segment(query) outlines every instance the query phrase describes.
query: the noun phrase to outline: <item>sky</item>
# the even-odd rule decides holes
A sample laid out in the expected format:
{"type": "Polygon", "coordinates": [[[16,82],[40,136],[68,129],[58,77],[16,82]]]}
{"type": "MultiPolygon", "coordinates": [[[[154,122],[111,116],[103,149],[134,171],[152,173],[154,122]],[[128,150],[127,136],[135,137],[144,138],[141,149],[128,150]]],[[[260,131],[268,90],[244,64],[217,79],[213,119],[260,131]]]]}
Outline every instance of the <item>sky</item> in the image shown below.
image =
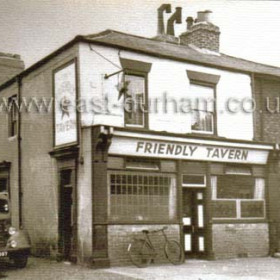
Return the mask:
{"type": "Polygon", "coordinates": [[[183,21],[182,25],[176,25],[176,36],[186,30],[185,20],[187,16],[196,17],[197,11],[209,9],[213,11],[213,22],[220,27],[221,33],[220,51],[226,54],[280,67],[280,1],[269,1],[217,0],[177,0],[171,1],[151,0],[43,0],[0,0],[0,52],[16,53],[21,55],[27,68],[78,35],[93,34],[107,29],[111,29],[147,37],[155,37],[157,30],[157,8],[164,3],[171,3],[173,12],[176,7],[182,7],[183,21]]]}

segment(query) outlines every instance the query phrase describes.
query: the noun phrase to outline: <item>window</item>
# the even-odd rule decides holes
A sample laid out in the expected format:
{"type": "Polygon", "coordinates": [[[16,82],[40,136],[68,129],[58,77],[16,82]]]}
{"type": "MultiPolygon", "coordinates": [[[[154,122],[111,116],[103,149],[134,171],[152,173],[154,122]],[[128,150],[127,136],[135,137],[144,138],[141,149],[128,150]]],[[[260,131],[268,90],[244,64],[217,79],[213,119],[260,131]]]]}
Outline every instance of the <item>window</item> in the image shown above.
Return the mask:
{"type": "Polygon", "coordinates": [[[214,87],[195,84],[190,84],[190,90],[192,105],[192,115],[191,128],[193,132],[207,133],[212,134],[214,133],[214,120],[215,108],[214,91],[214,87]]]}
{"type": "Polygon", "coordinates": [[[0,193],[3,192],[8,192],[8,178],[1,178],[0,176],[0,193]]]}
{"type": "Polygon", "coordinates": [[[125,76],[125,81],[128,82],[126,94],[125,99],[125,122],[126,126],[131,126],[144,127],[145,123],[145,113],[144,115],[145,109],[145,102],[146,80],[144,76],[139,76],[127,74],[125,76]]]}
{"type": "Polygon", "coordinates": [[[166,222],[176,220],[176,182],[175,175],[154,173],[126,172],[125,171],[119,172],[115,171],[108,174],[109,186],[110,186],[109,195],[109,208],[110,218],[112,221],[135,222],[166,222]]]}
{"type": "Polygon", "coordinates": [[[125,84],[126,84],[125,93],[125,126],[142,127],[148,127],[148,114],[144,111],[146,111],[147,102],[148,98],[147,88],[147,80],[148,74],[151,70],[152,64],[147,62],[122,58],[120,58],[120,62],[124,71],[125,84]]]}
{"type": "Polygon", "coordinates": [[[220,199],[253,199],[254,197],[254,189],[255,181],[253,177],[249,176],[243,176],[229,175],[227,176],[220,176],[218,177],[217,188],[217,198],[220,199]]]}
{"type": "Polygon", "coordinates": [[[182,184],[183,186],[198,187],[205,187],[206,185],[206,176],[204,175],[188,175],[184,174],[182,177],[182,184]]]}
{"type": "Polygon", "coordinates": [[[255,178],[251,176],[245,175],[223,175],[219,176],[212,176],[211,181],[212,192],[213,206],[213,211],[214,217],[219,218],[265,218],[265,182],[263,178],[255,178]]]}
{"type": "Polygon", "coordinates": [[[148,159],[139,159],[127,158],[126,161],[126,168],[129,169],[135,169],[152,170],[159,170],[160,166],[160,165],[159,161],[148,159]]]}
{"type": "Polygon", "coordinates": [[[17,96],[15,95],[13,96],[11,96],[8,100],[9,115],[8,119],[9,125],[8,123],[9,129],[8,128],[9,137],[15,136],[17,133],[18,115],[17,100],[17,96]]]}

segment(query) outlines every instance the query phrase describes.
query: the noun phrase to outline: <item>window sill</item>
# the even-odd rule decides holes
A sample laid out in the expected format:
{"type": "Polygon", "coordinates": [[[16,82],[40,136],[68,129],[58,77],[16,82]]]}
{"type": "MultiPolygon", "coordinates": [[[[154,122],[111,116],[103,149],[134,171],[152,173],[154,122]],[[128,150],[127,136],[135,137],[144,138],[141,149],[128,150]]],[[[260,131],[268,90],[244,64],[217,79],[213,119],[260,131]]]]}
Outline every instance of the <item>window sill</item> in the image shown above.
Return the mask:
{"type": "Polygon", "coordinates": [[[108,225],[171,225],[178,224],[179,226],[180,222],[178,221],[165,221],[167,222],[161,221],[110,221],[109,220],[108,225]]]}
{"type": "Polygon", "coordinates": [[[211,224],[251,224],[264,223],[268,223],[268,220],[265,218],[255,218],[239,219],[231,218],[213,218],[211,222],[211,224]]]}
{"type": "Polygon", "coordinates": [[[14,141],[18,138],[17,135],[13,135],[15,136],[9,136],[8,139],[9,142],[13,142],[14,141]]]}

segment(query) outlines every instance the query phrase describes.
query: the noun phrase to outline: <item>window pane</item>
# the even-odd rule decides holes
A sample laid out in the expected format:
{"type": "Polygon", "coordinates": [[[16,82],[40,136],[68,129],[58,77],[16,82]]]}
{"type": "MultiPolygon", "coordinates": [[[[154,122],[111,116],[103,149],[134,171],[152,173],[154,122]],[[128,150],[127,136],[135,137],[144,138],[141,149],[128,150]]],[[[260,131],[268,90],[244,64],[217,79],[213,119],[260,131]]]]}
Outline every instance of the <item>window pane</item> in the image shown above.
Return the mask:
{"type": "Polygon", "coordinates": [[[158,174],[135,173],[131,172],[115,172],[110,174],[109,173],[110,185],[110,214],[111,220],[118,221],[160,221],[164,222],[176,219],[176,183],[175,176],[170,175],[158,174]],[[120,183],[116,185],[116,179],[121,178],[120,183]]]}
{"type": "Polygon", "coordinates": [[[125,80],[129,82],[128,85],[128,90],[126,96],[126,104],[127,104],[125,112],[125,118],[126,124],[131,125],[136,125],[143,126],[144,124],[144,112],[143,112],[145,101],[145,79],[146,78],[132,75],[125,75],[125,80]]]}
{"type": "Polygon", "coordinates": [[[226,174],[230,174],[247,175],[252,175],[252,172],[250,167],[246,167],[234,166],[227,166],[225,172],[226,174]]]}
{"type": "Polygon", "coordinates": [[[187,185],[194,186],[198,185],[201,186],[205,186],[205,175],[183,175],[183,185],[187,185]]]}
{"type": "Polygon", "coordinates": [[[199,131],[213,132],[213,113],[209,112],[206,112],[197,110],[193,110],[192,115],[192,122],[191,126],[192,130],[199,131]]]}
{"type": "Polygon", "coordinates": [[[8,180],[5,178],[1,178],[0,181],[0,192],[7,192],[8,190],[8,185],[7,187],[8,180]]]}
{"type": "Polygon", "coordinates": [[[218,176],[217,187],[217,198],[220,199],[224,198],[227,199],[253,199],[254,197],[254,189],[255,181],[253,177],[249,176],[228,175],[226,176],[218,176]]]}
{"type": "Polygon", "coordinates": [[[220,218],[237,218],[236,201],[227,200],[229,201],[223,200],[220,201],[218,200],[214,201],[213,201],[212,205],[213,217],[220,218]]]}
{"type": "Polygon", "coordinates": [[[190,89],[190,97],[192,104],[192,130],[198,131],[213,132],[214,130],[214,110],[215,106],[214,93],[214,88],[200,85],[191,84],[190,89]]]}
{"type": "Polygon", "coordinates": [[[142,160],[129,158],[127,159],[126,160],[126,168],[133,169],[146,169],[155,170],[159,170],[159,161],[147,159],[140,159],[142,160]]]}
{"type": "Polygon", "coordinates": [[[16,96],[11,96],[8,100],[8,104],[10,111],[9,110],[8,120],[9,118],[8,123],[9,127],[8,128],[9,132],[9,136],[13,136],[16,135],[17,131],[17,121],[18,117],[17,102],[17,96],[15,95],[16,96]]]}
{"type": "Polygon", "coordinates": [[[244,218],[262,218],[265,216],[264,211],[264,201],[241,201],[241,217],[244,218]]]}

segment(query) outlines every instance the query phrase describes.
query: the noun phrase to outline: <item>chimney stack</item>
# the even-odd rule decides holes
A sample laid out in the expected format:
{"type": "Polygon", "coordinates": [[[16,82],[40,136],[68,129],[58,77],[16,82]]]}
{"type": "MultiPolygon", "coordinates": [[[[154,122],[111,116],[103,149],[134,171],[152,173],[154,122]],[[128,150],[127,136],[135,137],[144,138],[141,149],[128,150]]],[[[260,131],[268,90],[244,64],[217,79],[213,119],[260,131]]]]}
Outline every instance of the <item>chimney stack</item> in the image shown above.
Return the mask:
{"type": "Polygon", "coordinates": [[[198,48],[202,49],[211,50],[209,51],[219,52],[219,43],[220,31],[218,26],[214,25],[211,21],[211,17],[212,11],[207,10],[203,11],[199,11],[197,14],[197,19],[194,20],[190,17],[187,18],[187,31],[180,35],[180,43],[183,45],[192,45],[198,48]]]}
{"type": "Polygon", "coordinates": [[[167,27],[167,34],[173,36],[175,35],[174,24],[175,23],[179,24],[182,23],[182,8],[180,7],[176,7],[176,11],[173,14],[168,20],[167,27]]]}
{"type": "Polygon", "coordinates": [[[171,5],[169,4],[162,4],[158,9],[158,36],[165,34],[164,22],[164,18],[163,14],[164,12],[169,13],[171,13],[171,5]]]}

